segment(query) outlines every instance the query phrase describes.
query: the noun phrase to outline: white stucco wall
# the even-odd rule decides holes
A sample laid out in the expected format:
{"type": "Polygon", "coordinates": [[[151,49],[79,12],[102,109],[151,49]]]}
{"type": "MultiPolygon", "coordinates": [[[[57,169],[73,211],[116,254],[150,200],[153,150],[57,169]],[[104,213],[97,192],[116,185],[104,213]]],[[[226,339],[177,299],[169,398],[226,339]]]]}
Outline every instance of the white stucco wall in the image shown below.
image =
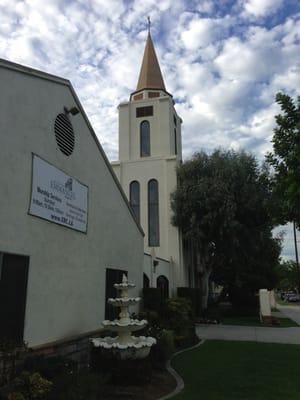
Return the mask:
{"type": "Polygon", "coordinates": [[[157,287],[157,278],[162,275],[168,279],[169,281],[169,287],[172,288],[174,287],[174,283],[173,270],[171,263],[166,260],[161,259],[157,259],[158,263],[155,268],[154,266],[153,268],[153,260],[150,254],[145,253],[144,256],[144,272],[147,276],[149,279],[150,283],[150,287],[157,287]]]}
{"type": "Polygon", "coordinates": [[[139,292],[142,286],[143,260],[143,235],[135,221],[107,163],[102,155],[85,119],[83,109],[80,114],[70,117],[75,133],[75,148],[71,157],[66,157],[57,147],[54,132],[54,122],[57,115],[62,112],[64,107],[81,106],[74,96],[67,81],[60,80],[54,81],[43,76],[39,77],[7,68],[8,64],[0,61],[0,189],[0,251],[30,256],[25,322],[24,340],[31,346],[43,344],[100,328],[101,322],[104,318],[105,276],[106,268],[116,268],[128,270],[130,280],[137,284],[135,293],[139,292]],[[84,234],[27,214],[31,191],[32,153],[34,153],[89,187],[88,232],[84,234]]]}

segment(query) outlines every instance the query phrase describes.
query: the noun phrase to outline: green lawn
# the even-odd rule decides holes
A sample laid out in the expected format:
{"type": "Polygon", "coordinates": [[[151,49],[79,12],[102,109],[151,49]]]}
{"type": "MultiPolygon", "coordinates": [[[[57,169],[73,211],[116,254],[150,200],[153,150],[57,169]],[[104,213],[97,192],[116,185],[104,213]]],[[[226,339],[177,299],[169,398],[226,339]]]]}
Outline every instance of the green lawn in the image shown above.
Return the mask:
{"type": "Polygon", "coordinates": [[[185,387],[183,391],[171,399],[178,400],[280,400],[284,399],[293,400],[300,400],[300,345],[269,344],[249,342],[207,341],[196,349],[185,352],[175,357],[172,361],[172,365],[184,379],[185,387]]]}
{"type": "MultiPolygon", "coordinates": [[[[257,316],[229,316],[227,317],[223,317],[222,320],[222,324],[227,325],[232,325],[251,326],[263,326],[260,321],[259,317],[257,316]]],[[[277,327],[298,327],[299,325],[295,322],[292,320],[288,318],[276,318],[280,321],[280,325],[276,326],[277,327]]],[[[299,398],[300,400],[300,395],[299,398]]]]}
{"type": "Polygon", "coordinates": [[[286,301],[281,299],[280,297],[276,297],[276,302],[281,305],[290,305],[290,303],[286,301]]]}

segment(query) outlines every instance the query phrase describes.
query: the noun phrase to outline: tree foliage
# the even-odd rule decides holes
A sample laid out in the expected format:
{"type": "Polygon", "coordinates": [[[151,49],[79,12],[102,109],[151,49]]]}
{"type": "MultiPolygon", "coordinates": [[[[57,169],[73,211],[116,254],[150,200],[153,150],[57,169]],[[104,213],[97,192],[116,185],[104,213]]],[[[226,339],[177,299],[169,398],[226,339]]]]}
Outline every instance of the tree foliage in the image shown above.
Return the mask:
{"type": "Polygon", "coordinates": [[[226,151],[216,150],[210,156],[202,152],[195,154],[192,158],[181,165],[178,170],[178,187],[171,197],[171,204],[173,211],[173,224],[181,229],[184,239],[192,244],[189,249],[196,255],[193,262],[195,271],[202,279],[213,274],[214,281],[226,286],[232,291],[237,289],[253,292],[261,287],[273,287],[275,283],[274,267],[278,261],[280,250],[280,242],[272,238],[273,219],[272,212],[272,195],[269,183],[268,168],[259,166],[254,156],[244,152],[226,151]]]}
{"type": "Polygon", "coordinates": [[[287,290],[292,290],[297,289],[299,292],[299,281],[298,268],[296,263],[292,260],[288,260],[281,262],[278,266],[277,271],[280,289],[287,290]]]}
{"type": "Polygon", "coordinates": [[[272,139],[273,147],[273,152],[268,154],[266,158],[268,163],[272,166],[274,171],[273,182],[274,190],[278,197],[280,206],[279,219],[279,223],[296,222],[297,226],[300,227],[300,134],[300,95],[295,102],[289,95],[281,93],[277,93],[276,98],[276,102],[280,105],[282,113],[275,117],[277,125],[274,130],[274,135],[272,139]]]}

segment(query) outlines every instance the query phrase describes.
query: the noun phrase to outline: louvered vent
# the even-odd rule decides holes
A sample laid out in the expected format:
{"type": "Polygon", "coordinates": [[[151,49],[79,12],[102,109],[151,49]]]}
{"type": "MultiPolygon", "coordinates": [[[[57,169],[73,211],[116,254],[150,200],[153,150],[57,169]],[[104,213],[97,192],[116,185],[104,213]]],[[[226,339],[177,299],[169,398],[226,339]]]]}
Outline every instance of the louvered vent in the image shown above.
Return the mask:
{"type": "Polygon", "coordinates": [[[56,140],[58,146],[62,153],[68,156],[70,156],[72,153],[74,149],[75,142],[75,138],[73,128],[71,123],[68,117],[64,114],[59,114],[56,118],[54,128],[56,140]]]}

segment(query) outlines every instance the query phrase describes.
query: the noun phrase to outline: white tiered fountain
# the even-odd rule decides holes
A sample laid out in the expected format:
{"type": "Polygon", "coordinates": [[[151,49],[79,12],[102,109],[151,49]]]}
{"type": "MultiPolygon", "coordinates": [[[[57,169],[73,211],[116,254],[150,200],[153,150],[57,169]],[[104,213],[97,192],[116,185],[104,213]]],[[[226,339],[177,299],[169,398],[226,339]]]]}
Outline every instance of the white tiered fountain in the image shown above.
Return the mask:
{"type": "Polygon", "coordinates": [[[118,292],[118,297],[108,299],[108,303],[112,304],[115,307],[120,307],[121,311],[118,319],[113,320],[115,321],[105,320],[102,323],[105,328],[113,332],[117,332],[119,336],[113,337],[95,338],[91,340],[94,346],[102,348],[111,351],[112,356],[122,359],[141,359],[146,357],[149,355],[151,348],[156,342],[156,338],[141,336],[132,336],[132,332],[143,329],[147,324],[146,320],[131,319],[129,313],[129,306],[138,304],[142,298],[138,297],[128,297],[128,291],[136,286],[132,283],[128,283],[127,277],[124,273],[123,276],[122,283],[114,284],[114,286],[118,292]]]}

